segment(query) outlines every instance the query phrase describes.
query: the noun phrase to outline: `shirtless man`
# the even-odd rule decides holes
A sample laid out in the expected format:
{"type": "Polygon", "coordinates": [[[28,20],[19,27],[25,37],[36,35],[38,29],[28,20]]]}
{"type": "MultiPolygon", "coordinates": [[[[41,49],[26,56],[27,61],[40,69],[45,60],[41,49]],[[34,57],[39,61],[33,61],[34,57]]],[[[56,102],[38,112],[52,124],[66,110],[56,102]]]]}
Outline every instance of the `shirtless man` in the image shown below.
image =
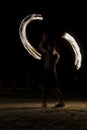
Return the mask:
{"type": "Polygon", "coordinates": [[[43,72],[42,77],[43,75],[42,82],[42,106],[45,107],[47,106],[46,101],[46,90],[48,87],[54,89],[55,93],[56,93],[58,98],[58,103],[54,106],[57,107],[64,107],[65,105],[63,99],[62,93],[60,91],[57,87],[58,86],[57,83],[57,74],[56,67],[59,60],[60,56],[55,47],[54,44],[49,43],[49,40],[45,32],[44,34],[43,32],[42,37],[42,38],[39,45],[39,48],[42,55],[43,68],[43,72]]]}

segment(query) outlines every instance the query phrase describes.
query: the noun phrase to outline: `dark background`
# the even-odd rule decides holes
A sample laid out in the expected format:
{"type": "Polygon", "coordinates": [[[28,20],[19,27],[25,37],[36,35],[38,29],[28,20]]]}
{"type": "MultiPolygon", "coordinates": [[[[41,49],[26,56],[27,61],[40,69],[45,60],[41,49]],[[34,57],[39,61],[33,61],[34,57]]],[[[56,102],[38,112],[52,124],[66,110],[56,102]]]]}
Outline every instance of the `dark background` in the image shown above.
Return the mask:
{"type": "MultiPolygon", "coordinates": [[[[58,78],[60,87],[64,94],[65,93],[76,92],[85,93],[86,95],[87,87],[87,50],[86,52],[87,46],[87,30],[86,32],[87,28],[86,11],[87,13],[86,3],[82,2],[82,4],[80,1],[76,3],[77,2],[72,1],[68,2],[60,1],[62,2],[42,0],[44,1],[22,1],[18,3],[18,2],[10,1],[1,3],[1,13],[0,20],[1,24],[0,29],[0,79],[0,87],[1,91],[0,90],[1,96],[6,95],[1,92],[5,92],[8,88],[12,90],[13,92],[18,90],[19,89],[20,89],[19,94],[22,88],[24,92],[25,89],[29,90],[28,93],[32,91],[32,93],[36,92],[37,94],[41,88],[41,82],[40,82],[42,74],[41,67],[41,61],[39,61],[30,56],[23,46],[20,39],[19,34],[19,28],[20,24],[24,17],[25,17],[30,14],[35,13],[40,13],[44,17],[44,21],[41,22],[37,21],[33,22],[29,28],[28,26],[27,34],[33,46],[37,48],[38,50],[38,46],[41,34],[43,31],[47,31],[50,35],[51,40],[57,39],[58,41],[58,47],[60,55],[60,61],[57,68],[58,72],[58,78]],[[75,66],[74,65],[74,54],[71,47],[65,41],[61,39],[61,35],[65,32],[67,32],[71,34],[75,37],[78,42],[81,49],[82,57],[82,67],[77,71],[75,66]]],[[[25,94],[26,96],[26,91],[25,94]]]]}

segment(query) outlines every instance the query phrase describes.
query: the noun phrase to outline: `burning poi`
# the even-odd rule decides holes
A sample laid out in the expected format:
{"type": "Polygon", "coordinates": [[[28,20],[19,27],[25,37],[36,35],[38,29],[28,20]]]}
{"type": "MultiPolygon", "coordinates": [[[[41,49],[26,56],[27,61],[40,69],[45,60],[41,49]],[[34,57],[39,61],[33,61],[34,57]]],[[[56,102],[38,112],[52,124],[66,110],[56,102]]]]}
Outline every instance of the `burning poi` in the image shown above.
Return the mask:
{"type": "MultiPolygon", "coordinates": [[[[20,25],[19,31],[21,42],[22,40],[23,45],[30,55],[31,55],[35,58],[39,60],[41,60],[41,54],[32,46],[27,38],[26,31],[27,26],[33,21],[36,20],[43,20],[43,18],[41,14],[31,14],[27,16],[22,20],[22,21],[20,25]]],[[[62,39],[63,38],[68,41],[68,42],[71,46],[75,54],[75,63],[73,64],[75,64],[77,69],[79,69],[81,66],[82,57],[79,46],[74,37],[67,33],[64,33],[64,35],[62,35],[62,39]]]]}

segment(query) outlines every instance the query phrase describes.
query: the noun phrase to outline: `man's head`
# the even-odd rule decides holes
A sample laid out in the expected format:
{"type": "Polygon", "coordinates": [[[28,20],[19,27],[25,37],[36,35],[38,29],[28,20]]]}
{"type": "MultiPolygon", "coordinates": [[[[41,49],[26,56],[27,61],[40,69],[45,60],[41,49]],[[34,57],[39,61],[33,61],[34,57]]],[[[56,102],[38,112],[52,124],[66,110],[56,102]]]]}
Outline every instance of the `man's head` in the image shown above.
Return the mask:
{"type": "Polygon", "coordinates": [[[42,33],[42,40],[45,40],[45,42],[48,38],[46,33],[42,33]]]}

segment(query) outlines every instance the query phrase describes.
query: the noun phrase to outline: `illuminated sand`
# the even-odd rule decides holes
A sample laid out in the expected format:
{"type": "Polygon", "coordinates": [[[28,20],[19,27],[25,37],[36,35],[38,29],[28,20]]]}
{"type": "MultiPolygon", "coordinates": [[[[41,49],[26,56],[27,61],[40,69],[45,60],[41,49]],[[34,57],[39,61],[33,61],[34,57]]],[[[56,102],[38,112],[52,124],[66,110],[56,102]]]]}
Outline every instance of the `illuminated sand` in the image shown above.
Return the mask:
{"type": "Polygon", "coordinates": [[[40,101],[25,100],[25,98],[22,102],[21,100],[18,101],[14,99],[13,102],[10,99],[7,103],[5,100],[0,103],[0,130],[7,130],[6,128],[8,128],[8,130],[43,130],[49,130],[47,129],[54,130],[86,130],[87,128],[87,102],[85,101],[65,101],[66,106],[63,108],[53,108],[55,102],[48,102],[48,107],[46,108],[42,108],[41,105],[40,101]]]}

